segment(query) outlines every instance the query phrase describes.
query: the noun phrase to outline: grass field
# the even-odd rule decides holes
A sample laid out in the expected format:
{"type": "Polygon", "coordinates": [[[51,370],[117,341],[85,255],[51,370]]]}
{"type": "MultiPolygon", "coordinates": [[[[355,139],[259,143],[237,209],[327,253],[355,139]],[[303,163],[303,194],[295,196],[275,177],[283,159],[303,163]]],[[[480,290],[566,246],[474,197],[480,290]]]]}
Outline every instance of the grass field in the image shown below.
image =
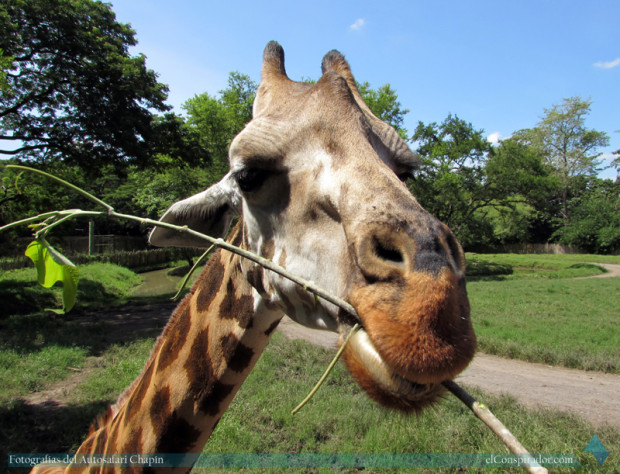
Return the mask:
{"type": "MultiPolygon", "coordinates": [[[[447,394],[441,402],[420,415],[408,417],[382,409],[364,395],[340,362],[323,387],[307,406],[294,416],[289,413],[306,394],[320,376],[334,353],[299,341],[287,341],[277,333],[215,431],[206,449],[208,453],[408,453],[507,453],[501,442],[456,399],[447,394]]],[[[16,401],[0,404],[0,425],[10,427],[7,439],[2,439],[0,443],[8,452],[70,452],[81,442],[91,420],[100,411],[136,376],[149,353],[153,339],[143,339],[105,351],[99,368],[73,390],[70,404],[61,409],[33,408],[16,401]]],[[[575,454],[587,471],[594,471],[598,466],[591,453],[582,452],[595,432],[611,453],[605,464],[608,473],[620,468],[620,433],[611,427],[595,429],[578,418],[546,410],[525,410],[508,397],[494,397],[470,390],[489,406],[533,453],[554,453],[575,454]]],[[[393,472],[389,468],[370,472],[393,472]]],[[[285,472],[275,468],[266,472],[285,472]]]]}
{"type": "MultiPolygon", "coordinates": [[[[36,271],[33,267],[16,270],[0,271],[0,300],[2,304],[0,308],[0,317],[17,314],[27,314],[42,311],[46,308],[62,308],[62,287],[58,284],[51,289],[42,288],[37,282],[36,271]]],[[[113,302],[120,302],[131,294],[132,289],[141,283],[141,278],[137,274],[130,270],[120,266],[108,263],[93,263],[79,266],[80,277],[77,294],[76,308],[88,306],[109,304],[113,302]]]]}
{"type": "Polygon", "coordinates": [[[472,316],[481,351],[507,357],[583,369],[620,373],[620,278],[600,279],[574,279],[601,273],[602,268],[586,262],[605,260],[605,264],[620,262],[620,257],[610,257],[575,255],[487,255],[469,254],[468,265],[474,268],[474,276],[469,278],[468,289],[472,311],[472,316]]]}
{"type": "MultiPolygon", "coordinates": [[[[313,402],[293,418],[289,411],[306,395],[326,365],[332,354],[304,343],[285,341],[277,334],[220,423],[207,449],[212,453],[428,453],[506,453],[502,444],[451,395],[419,417],[406,417],[383,410],[367,399],[340,364],[313,402]]],[[[71,452],[82,440],[92,419],[106,407],[139,372],[154,342],[137,334],[129,343],[113,344],[105,339],[105,327],[80,325],[79,321],[42,313],[6,315],[10,304],[28,301],[38,308],[57,303],[55,293],[29,285],[35,275],[8,273],[0,277],[0,297],[4,298],[0,324],[0,446],[0,455],[10,452],[71,452]],[[22,398],[33,392],[44,390],[73,374],[85,364],[93,370],[66,394],[67,404],[59,408],[26,405],[22,398]]],[[[582,264],[595,262],[620,263],[620,257],[572,256],[469,255],[467,267],[473,270],[468,285],[473,319],[481,350],[510,357],[618,373],[620,279],[575,280],[571,278],[601,273],[600,267],[582,264]]],[[[588,473],[599,468],[591,454],[582,452],[595,431],[611,454],[604,467],[606,472],[620,472],[620,432],[614,428],[595,429],[580,419],[547,410],[528,411],[509,398],[494,397],[472,391],[498,415],[532,452],[577,454],[588,473]]],[[[91,275],[82,267],[85,284],[80,304],[102,305],[124,300],[140,278],[119,268],[94,268],[91,275]]]]}
{"type": "MultiPolygon", "coordinates": [[[[67,321],[60,317],[40,312],[46,307],[61,307],[61,288],[55,288],[51,290],[40,287],[36,282],[35,268],[28,268],[0,273],[0,335],[0,379],[2,387],[0,402],[6,402],[18,396],[41,390],[51,383],[66,377],[71,368],[80,368],[88,355],[95,355],[102,350],[102,327],[85,327],[77,321],[67,321]]],[[[77,308],[92,305],[99,306],[121,301],[129,296],[131,289],[142,281],[139,276],[125,268],[110,264],[95,263],[80,267],[81,278],[78,287],[78,299],[77,308]]]]}

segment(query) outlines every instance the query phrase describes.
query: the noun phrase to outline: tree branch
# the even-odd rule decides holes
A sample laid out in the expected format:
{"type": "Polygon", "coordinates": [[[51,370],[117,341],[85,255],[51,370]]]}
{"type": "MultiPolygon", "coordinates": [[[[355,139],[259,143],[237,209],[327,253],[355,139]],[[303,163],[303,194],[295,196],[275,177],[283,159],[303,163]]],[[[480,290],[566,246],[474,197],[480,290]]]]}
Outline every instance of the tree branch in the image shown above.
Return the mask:
{"type": "Polygon", "coordinates": [[[47,145],[28,145],[30,146],[26,146],[13,150],[0,150],[0,154],[3,155],[14,155],[25,151],[38,150],[42,149],[47,148],[47,145]]]}
{"type": "MultiPolygon", "coordinates": [[[[51,218],[58,219],[42,227],[37,233],[44,233],[59,223],[73,217],[88,215],[88,216],[103,215],[136,221],[144,224],[164,227],[194,236],[210,242],[217,247],[230,251],[254,262],[300,285],[306,290],[346,311],[361,321],[354,307],[342,299],[332,295],[315,284],[289,272],[277,264],[260,256],[231,244],[220,238],[216,239],[188,228],[153,220],[115,212],[109,205],[79,188],[61,179],[47,173],[31,168],[8,164],[6,168],[11,168],[34,172],[48,177],[76,191],[100,205],[107,207],[107,212],[75,210],[56,211],[29,218],[0,227],[0,231],[19,225],[28,224],[51,218]]],[[[528,471],[535,473],[545,473],[548,471],[539,465],[518,440],[493,414],[487,407],[477,401],[454,381],[448,380],[442,384],[475,413],[502,441],[527,467],[528,471]]]]}

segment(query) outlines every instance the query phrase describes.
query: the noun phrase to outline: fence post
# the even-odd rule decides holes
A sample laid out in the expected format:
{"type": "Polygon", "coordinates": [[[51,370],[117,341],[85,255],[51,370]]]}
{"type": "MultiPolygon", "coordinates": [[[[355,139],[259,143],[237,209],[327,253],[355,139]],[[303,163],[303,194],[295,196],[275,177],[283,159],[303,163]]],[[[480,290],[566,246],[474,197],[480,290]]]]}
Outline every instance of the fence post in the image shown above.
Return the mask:
{"type": "Polygon", "coordinates": [[[90,219],[89,221],[89,225],[88,248],[88,255],[92,255],[95,253],[94,234],[94,220],[90,219]]]}

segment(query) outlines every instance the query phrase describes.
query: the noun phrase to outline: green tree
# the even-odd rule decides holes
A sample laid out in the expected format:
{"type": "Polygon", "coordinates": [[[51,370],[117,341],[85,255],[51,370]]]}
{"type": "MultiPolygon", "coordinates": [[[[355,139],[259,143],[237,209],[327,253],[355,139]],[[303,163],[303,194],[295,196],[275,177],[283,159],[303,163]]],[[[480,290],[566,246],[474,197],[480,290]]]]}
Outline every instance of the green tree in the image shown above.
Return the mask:
{"type": "Polygon", "coordinates": [[[426,125],[420,121],[412,138],[418,146],[417,150],[422,160],[422,164],[415,180],[409,182],[409,186],[415,196],[427,210],[451,227],[463,245],[479,244],[488,239],[491,231],[489,225],[479,211],[493,202],[494,197],[484,183],[486,158],[491,146],[484,136],[482,130],[475,130],[472,124],[450,114],[441,124],[433,123],[426,125]]]}
{"type": "MultiPolygon", "coordinates": [[[[617,155],[616,156],[612,161],[610,167],[612,167],[616,169],[616,171],[620,173],[620,149],[612,153],[613,155],[617,155]]],[[[615,132],[618,133],[619,131],[615,132]]]]}
{"type": "Polygon", "coordinates": [[[585,189],[579,196],[569,200],[568,205],[571,215],[571,220],[567,225],[559,229],[556,236],[562,243],[573,245],[593,253],[608,253],[620,249],[620,180],[613,181],[594,178],[584,179],[585,189]]]}
{"type": "Polygon", "coordinates": [[[1,150],[2,154],[48,163],[61,159],[71,164],[77,164],[90,173],[98,173],[103,164],[111,163],[122,169],[128,162],[146,163],[153,154],[151,144],[154,135],[152,110],[166,111],[167,87],[157,81],[157,75],[145,66],[145,56],[130,57],[128,48],[135,45],[134,31],[127,25],[118,23],[109,5],[93,0],[0,0],[0,46],[5,61],[10,57],[10,66],[1,65],[10,92],[0,95],[0,139],[15,143],[11,150],[1,150]]]}
{"type": "Polygon", "coordinates": [[[205,92],[187,101],[183,106],[187,113],[187,126],[198,138],[201,145],[207,152],[211,158],[213,167],[215,171],[214,177],[218,179],[225,174],[228,168],[228,149],[231,142],[234,138],[252,118],[252,106],[256,91],[258,85],[248,76],[237,72],[233,72],[229,75],[227,88],[219,92],[218,97],[213,96],[205,92]]]}
{"type": "Polygon", "coordinates": [[[608,145],[609,139],[605,133],[590,129],[585,126],[585,120],[590,111],[592,100],[584,100],[579,97],[564,99],[560,105],[555,105],[550,109],[545,109],[543,118],[534,128],[522,130],[515,133],[515,139],[536,149],[558,177],[561,183],[561,213],[565,226],[569,221],[569,208],[568,203],[571,193],[571,184],[574,177],[581,176],[594,176],[599,171],[598,148],[608,145]]]}
{"type": "Polygon", "coordinates": [[[13,58],[4,55],[4,51],[0,48],[0,91],[3,94],[10,94],[10,88],[7,79],[7,75],[11,66],[13,62],[13,58]]]}
{"type": "Polygon", "coordinates": [[[404,126],[404,116],[410,111],[407,109],[402,109],[396,92],[392,89],[390,84],[386,84],[375,90],[371,88],[369,82],[357,83],[358,89],[364,100],[373,113],[379,118],[394,127],[403,139],[408,140],[408,132],[404,126]]]}
{"type": "Polygon", "coordinates": [[[557,177],[553,175],[549,166],[543,163],[541,156],[535,149],[512,138],[501,140],[499,145],[491,148],[486,162],[484,180],[487,191],[494,199],[486,211],[493,227],[494,235],[498,243],[535,242],[547,242],[554,229],[550,216],[554,214],[557,203],[555,199],[559,185],[557,177]]]}

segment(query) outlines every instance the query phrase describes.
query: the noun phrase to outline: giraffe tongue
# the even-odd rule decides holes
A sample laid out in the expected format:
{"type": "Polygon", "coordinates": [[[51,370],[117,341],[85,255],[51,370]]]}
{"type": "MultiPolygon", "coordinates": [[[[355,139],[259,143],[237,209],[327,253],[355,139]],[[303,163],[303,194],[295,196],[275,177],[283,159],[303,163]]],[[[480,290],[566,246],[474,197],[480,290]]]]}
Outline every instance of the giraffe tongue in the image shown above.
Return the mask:
{"type": "Polygon", "coordinates": [[[418,392],[426,391],[427,386],[410,381],[397,374],[391,369],[386,364],[375,348],[365,330],[362,329],[355,332],[348,341],[349,348],[347,349],[355,352],[360,361],[370,374],[375,383],[380,384],[386,391],[402,394],[408,394],[413,395],[418,392]]]}

